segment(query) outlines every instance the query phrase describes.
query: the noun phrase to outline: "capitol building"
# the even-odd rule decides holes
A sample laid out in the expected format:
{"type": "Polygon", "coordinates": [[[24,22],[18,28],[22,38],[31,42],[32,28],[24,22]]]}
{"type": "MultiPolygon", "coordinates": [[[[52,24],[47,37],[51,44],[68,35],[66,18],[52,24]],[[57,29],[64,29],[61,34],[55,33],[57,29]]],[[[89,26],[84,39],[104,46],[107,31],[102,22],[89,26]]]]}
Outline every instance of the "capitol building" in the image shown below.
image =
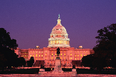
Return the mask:
{"type": "Polygon", "coordinates": [[[16,54],[20,57],[24,57],[27,62],[31,57],[34,57],[34,66],[40,66],[41,64],[45,66],[46,67],[54,66],[55,64],[55,59],[57,54],[56,54],[58,46],[60,49],[60,56],[59,54],[61,61],[61,65],[64,66],[70,67],[78,62],[81,62],[82,57],[90,54],[92,54],[95,52],[91,49],[83,49],[81,45],[79,48],[75,48],[70,46],[70,40],[68,36],[68,34],[65,27],[61,24],[61,22],[60,15],[58,15],[57,23],[56,26],[54,26],[50,34],[50,38],[48,38],[48,45],[47,47],[39,48],[39,46],[35,46],[37,47],[33,49],[21,49],[17,48],[15,51],[16,54]]]}

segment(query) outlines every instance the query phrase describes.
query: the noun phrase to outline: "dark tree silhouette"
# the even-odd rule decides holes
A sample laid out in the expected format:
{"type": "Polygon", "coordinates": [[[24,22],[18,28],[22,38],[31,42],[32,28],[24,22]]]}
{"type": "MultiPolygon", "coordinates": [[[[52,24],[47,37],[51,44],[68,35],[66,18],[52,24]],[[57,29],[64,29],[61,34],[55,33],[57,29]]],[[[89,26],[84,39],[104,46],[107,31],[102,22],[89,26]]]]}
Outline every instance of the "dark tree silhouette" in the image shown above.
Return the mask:
{"type": "Polygon", "coordinates": [[[32,67],[32,66],[34,62],[34,57],[31,57],[29,61],[27,61],[27,65],[28,67],[32,67]]]}
{"type": "Polygon", "coordinates": [[[108,26],[103,28],[104,29],[101,29],[97,31],[98,34],[99,35],[94,38],[98,39],[96,43],[98,44],[93,48],[93,49],[95,53],[92,55],[88,55],[83,57],[82,59],[82,63],[84,66],[88,66],[94,68],[96,68],[100,70],[104,68],[102,67],[113,66],[111,67],[116,67],[116,24],[112,24],[108,26]]]}
{"type": "Polygon", "coordinates": [[[84,56],[82,59],[82,65],[86,67],[92,67],[92,63],[94,59],[94,56],[92,55],[86,55],[88,56],[84,56]]]}
{"type": "Polygon", "coordinates": [[[100,63],[104,66],[113,66],[114,67],[115,66],[116,68],[116,65],[114,65],[112,64],[115,63],[116,64],[116,59],[114,59],[116,55],[116,24],[112,24],[108,26],[103,28],[103,29],[98,30],[98,36],[95,38],[99,39],[97,41],[97,45],[92,49],[95,51],[95,55],[97,58],[103,60],[98,62],[100,63]],[[104,60],[104,64],[103,62],[104,60]]]}
{"type": "Polygon", "coordinates": [[[20,66],[25,66],[26,64],[26,62],[24,58],[22,57],[19,58],[20,64],[20,66]]]}
{"type": "Polygon", "coordinates": [[[10,34],[9,36],[9,32],[7,32],[4,28],[0,28],[0,68],[3,69],[7,66],[10,68],[12,66],[18,66],[18,57],[17,59],[18,56],[14,53],[14,49],[16,49],[18,45],[17,44],[15,39],[11,39],[10,34]]]}

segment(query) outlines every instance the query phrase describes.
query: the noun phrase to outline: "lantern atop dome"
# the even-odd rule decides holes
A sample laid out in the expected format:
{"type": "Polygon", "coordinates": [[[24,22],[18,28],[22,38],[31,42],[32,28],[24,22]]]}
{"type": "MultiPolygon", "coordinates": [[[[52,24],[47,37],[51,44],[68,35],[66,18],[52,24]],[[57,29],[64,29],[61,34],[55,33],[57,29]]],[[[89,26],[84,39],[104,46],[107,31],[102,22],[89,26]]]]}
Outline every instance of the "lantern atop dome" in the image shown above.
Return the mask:
{"type": "Polygon", "coordinates": [[[60,14],[58,15],[57,24],[58,24],[62,25],[61,24],[60,14]]]}

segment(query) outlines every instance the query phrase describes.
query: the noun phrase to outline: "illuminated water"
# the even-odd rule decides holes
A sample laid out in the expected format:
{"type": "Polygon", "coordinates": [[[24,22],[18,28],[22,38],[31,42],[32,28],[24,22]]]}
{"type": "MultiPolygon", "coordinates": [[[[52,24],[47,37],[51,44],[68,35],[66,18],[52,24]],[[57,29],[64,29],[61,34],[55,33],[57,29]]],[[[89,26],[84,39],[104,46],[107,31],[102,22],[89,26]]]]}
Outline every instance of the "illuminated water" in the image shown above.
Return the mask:
{"type": "MultiPolygon", "coordinates": [[[[56,74],[57,75],[51,76],[47,75],[49,76],[45,75],[47,76],[36,74],[0,74],[0,77],[73,77],[71,76],[65,76],[61,75],[63,76],[60,75],[60,76],[56,74]]],[[[72,76],[75,77],[116,77],[116,75],[104,74],[79,74],[76,76],[72,76]]]]}

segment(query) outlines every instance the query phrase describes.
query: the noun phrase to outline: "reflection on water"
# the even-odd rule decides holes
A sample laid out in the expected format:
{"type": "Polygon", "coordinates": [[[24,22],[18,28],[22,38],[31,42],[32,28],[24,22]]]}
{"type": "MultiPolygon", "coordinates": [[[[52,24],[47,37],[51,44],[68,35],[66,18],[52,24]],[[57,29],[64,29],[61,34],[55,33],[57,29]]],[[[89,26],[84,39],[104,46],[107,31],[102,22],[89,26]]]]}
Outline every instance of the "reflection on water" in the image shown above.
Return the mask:
{"type": "MultiPolygon", "coordinates": [[[[39,74],[0,74],[0,77],[44,77],[43,75],[39,75],[39,74]]],[[[78,74],[76,77],[116,77],[116,75],[111,75],[111,74],[78,74]]],[[[56,77],[57,76],[58,77],[58,76],[61,77],[61,76],[60,76],[58,74],[55,76],[52,75],[52,76],[50,76],[48,75],[48,77],[56,77]]],[[[68,76],[64,76],[64,77],[68,77],[68,76]]],[[[71,77],[70,75],[69,77],[71,77]]],[[[62,76],[63,77],[63,76],[62,76]]],[[[74,76],[73,77],[74,77],[74,76]]]]}

